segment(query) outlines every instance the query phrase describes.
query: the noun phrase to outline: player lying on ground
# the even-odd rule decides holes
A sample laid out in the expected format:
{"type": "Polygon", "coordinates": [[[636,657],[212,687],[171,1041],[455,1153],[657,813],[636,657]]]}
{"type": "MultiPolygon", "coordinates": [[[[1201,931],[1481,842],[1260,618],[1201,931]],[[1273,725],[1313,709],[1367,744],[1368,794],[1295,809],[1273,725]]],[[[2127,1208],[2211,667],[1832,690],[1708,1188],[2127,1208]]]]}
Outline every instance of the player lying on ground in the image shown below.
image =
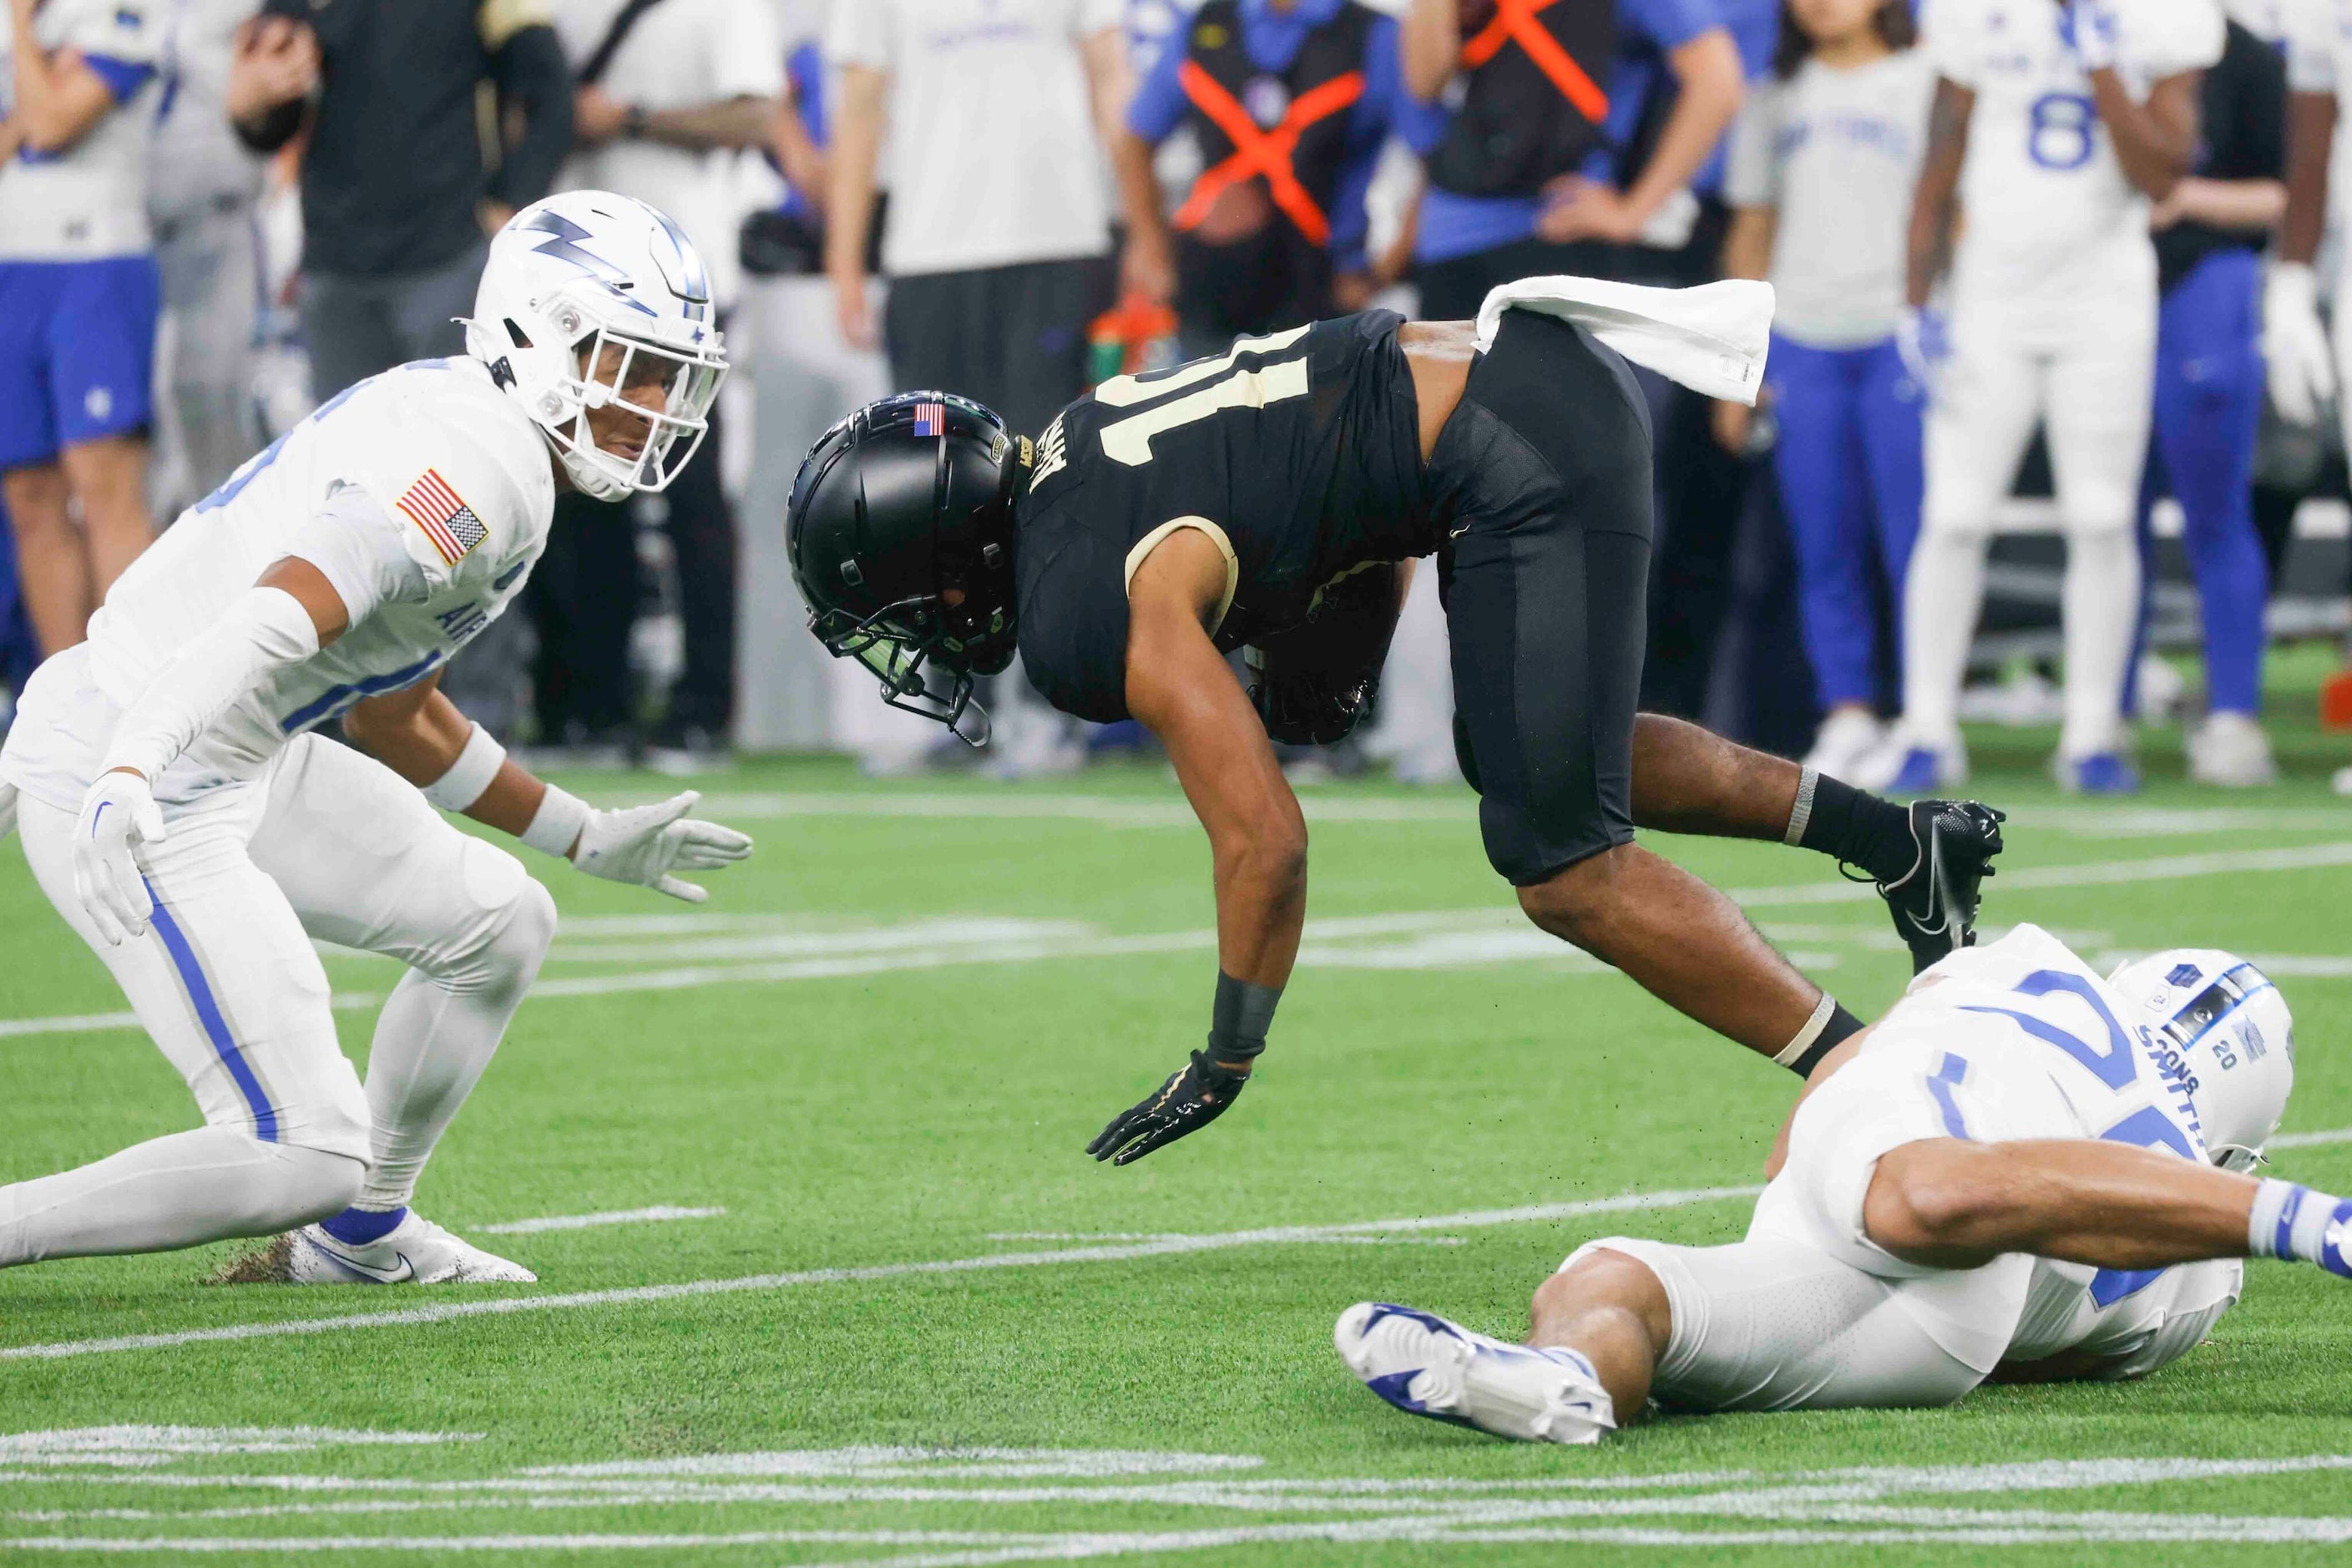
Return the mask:
{"type": "Polygon", "coordinates": [[[1861,1024],[1786,963],[1719,891],[1633,843],[1635,827],[1799,843],[1856,865],[1877,882],[1921,965],[1968,942],[1980,879],[2000,846],[1997,813],[1935,800],[1905,808],[1635,706],[1643,655],[1652,503],[1651,442],[1643,400],[1623,359],[1582,325],[1707,393],[1752,401],[1769,326],[1769,289],[1736,282],[1680,293],[1554,278],[1498,289],[1477,322],[1413,323],[1381,310],[1235,343],[1227,354],[1154,374],[1115,377],[1060,414],[1033,447],[981,406],[940,393],[913,394],[868,405],[817,442],[794,484],[787,528],[793,569],[822,641],[877,669],[890,703],[963,723],[975,676],[1005,668],[1017,646],[1027,676],[1058,708],[1089,720],[1140,719],[1162,742],[1213,846],[1221,966],[1208,1047],[1097,1138],[1089,1152],[1123,1164],[1213,1120],[1244,1086],[1296,956],[1305,909],[1306,830],[1269,741],[1329,742],[1348,733],[1370,702],[1413,558],[1435,552],[1452,640],[1458,755],[1481,801],[1486,849],[1535,924],[1613,964],[1685,1014],[1802,1073],[1861,1024]],[[1244,647],[1254,672],[1246,690],[1227,662],[1244,647]]]}
{"type": "Polygon", "coordinates": [[[0,759],[0,833],[16,794],[26,858],[50,902],[107,964],[150,1034],[190,1085],[207,1122],[58,1175],[0,1188],[0,1267],[58,1257],[158,1250],[304,1226],[275,1253],[296,1281],[530,1280],[529,1270],[471,1247],[406,1208],[425,1159],[485,1068],[554,934],[554,903],[511,855],[454,829],[431,806],[464,813],[593,874],[698,901],[706,895],[671,873],[743,858],[747,837],[683,817],[695,795],[630,811],[599,811],[527,773],[436,689],[440,666],[513,601],[544,544],[558,485],[612,498],[666,487],[697,447],[726,364],[698,257],[668,218],[632,200],[578,191],[526,208],[495,237],[464,357],[403,365],[338,395],[188,512],[117,583],[82,643],[47,661],[29,682],[0,759]],[[313,937],[398,958],[410,966],[379,1015],[364,1089],[341,1051],[313,937]],[[336,716],[371,757],[307,732],[336,716]]]}
{"type": "Polygon", "coordinates": [[[2022,925],[1997,943],[1955,954],[1927,973],[1882,1020],[1822,1061],[1790,1118],[1745,1240],[1705,1248],[1613,1237],[1580,1247],[1535,1293],[1528,1343],[1509,1345],[1414,1309],[1364,1302],[1340,1316],[1334,1339],[1349,1367],[1396,1408],[1518,1438],[1590,1444],[1654,1400],[1665,1409],[1691,1412],[1950,1405],[1984,1380],[2131,1379],[2161,1367],[2197,1345],[2239,1295],[2245,1256],[2311,1261],[2352,1278],[2352,1202],[2250,1174],[2293,1087],[2292,1023],[2284,998],[2254,965],[2217,951],[2174,950],[2120,968],[2105,982],[2044,931],[2022,925]]]}

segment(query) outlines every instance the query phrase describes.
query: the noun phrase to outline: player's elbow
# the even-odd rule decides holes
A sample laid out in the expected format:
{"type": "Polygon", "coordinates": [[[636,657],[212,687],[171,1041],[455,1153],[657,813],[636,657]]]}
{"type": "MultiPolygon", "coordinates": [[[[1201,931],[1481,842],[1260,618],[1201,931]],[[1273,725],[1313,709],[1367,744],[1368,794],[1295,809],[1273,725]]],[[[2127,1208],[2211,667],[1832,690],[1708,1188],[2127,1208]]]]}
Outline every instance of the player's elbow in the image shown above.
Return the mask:
{"type": "Polygon", "coordinates": [[[1985,1146],[1941,1137],[1902,1145],[1881,1159],[1864,1196],[1864,1231],[1872,1242],[1896,1257],[1911,1261],[1941,1262],[1955,1253],[1973,1253],[2000,1227],[2000,1187],[1987,1166],[1994,1156],[1985,1146]]]}

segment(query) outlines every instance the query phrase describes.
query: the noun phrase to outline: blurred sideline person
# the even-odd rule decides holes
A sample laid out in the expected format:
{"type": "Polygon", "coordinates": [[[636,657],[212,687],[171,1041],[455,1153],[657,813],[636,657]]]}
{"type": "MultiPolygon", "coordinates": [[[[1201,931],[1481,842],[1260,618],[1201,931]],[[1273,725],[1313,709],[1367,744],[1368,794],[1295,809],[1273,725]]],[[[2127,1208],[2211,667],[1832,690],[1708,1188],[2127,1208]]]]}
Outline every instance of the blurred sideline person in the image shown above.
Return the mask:
{"type": "Polygon", "coordinates": [[[44,657],[82,641],[89,618],[114,581],[153,537],[145,492],[159,285],[147,213],[147,135],[162,88],[157,72],[168,16],[153,0],[6,0],[0,47],[7,68],[0,125],[0,484],[13,525],[23,595],[44,657]]]}
{"type": "Polygon", "coordinates": [[[2152,547],[2146,517],[2164,479],[2184,514],[2182,543],[2200,600],[2209,715],[2187,738],[2188,775],[2196,782],[2243,788],[2274,782],[2277,769],[2259,719],[2269,571],[2252,512],[2252,488],[2265,387],[2260,348],[2261,252],[2284,213],[2285,79],[2280,50],[2232,18],[2221,58],[2203,74],[2198,163],[2152,210],[2160,290],[2152,447],[2141,500],[2143,555],[2152,547]]]}
{"type": "Polygon", "coordinates": [[[1519,1439],[1587,1445],[1639,1417],[1649,1400],[1672,1412],[1948,1406],[1984,1382],[2123,1381],[2148,1374],[2193,1350],[2242,1292],[2242,1258],[2279,1257],[2352,1278],[2352,1202],[2251,1173],[2284,1111],[2294,1077],[2292,1020],[2283,998],[2255,966],[2225,952],[2176,948],[2120,967],[2105,980],[2044,931],[2023,924],[1994,944],[1951,956],[1923,975],[1883,1018],[1822,1062],[1783,1130],[1745,1239],[1705,1248],[1612,1236],[1580,1247],[1535,1293],[1527,1343],[1513,1346],[1415,1309],[1363,1302],[1340,1317],[1334,1342],[1352,1372],[1395,1408],[1519,1439]]]}
{"type": "Polygon", "coordinates": [[[1633,242],[1653,226],[1663,238],[1689,218],[1683,192],[1714,153],[1741,101],[1743,69],[1738,46],[1711,0],[1561,0],[1521,20],[1522,4],[1506,16],[1492,0],[1413,0],[1401,36],[1402,65],[1413,106],[1408,110],[1407,137],[1428,168],[1428,184],[1420,205],[1413,257],[1424,318],[1441,320],[1474,317],[1493,288],[1517,279],[1572,269],[1562,247],[1573,241],[1633,242]],[[1619,172],[1620,150],[1631,148],[1646,117],[1654,117],[1647,160],[1636,170],[1619,172]]]}
{"type": "Polygon", "coordinates": [[[184,517],[117,585],[83,643],[42,665],[0,752],[0,826],[14,813],[35,879],[58,913],[106,963],[150,1035],[188,1083],[207,1125],[147,1141],[80,1170],[0,1187],[0,1264],[163,1249],[302,1227],[253,1263],[249,1277],[325,1283],[530,1280],[530,1271],[472,1247],[407,1207],[424,1163],[482,1073],[541,963],[556,923],[554,901],[510,854],[451,827],[432,807],[466,813],[586,872],[698,902],[707,895],[673,873],[743,858],[748,837],[682,816],[696,795],[626,811],[598,811],[523,770],[436,689],[443,662],[509,606],[544,544],[557,490],[577,487],[613,496],[668,484],[703,434],[702,416],[727,368],[695,251],[659,212],[604,193],[572,193],[526,209],[498,237],[467,329],[468,355],[407,364],[342,390],[184,517]],[[410,966],[379,1014],[365,1089],[341,1051],[314,939],[376,952],[410,966]],[[339,716],[362,752],[309,733],[339,716]]]}
{"type": "MultiPolygon", "coordinates": [[[[312,396],[321,398],[404,362],[463,352],[461,320],[477,292],[489,236],[518,208],[545,195],[572,139],[572,90],[546,0],[265,0],[257,26],[240,43],[229,77],[229,110],[247,146],[272,153],[303,133],[301,323],[310,363],[312,396]],[[497,114],[484,125],[483,84],[494,89],[497,114]],[[509,120],[521,127],[511,147],[501,133],[509,120]]],[[[520,616],[493,626],[445,677],[445,693],[495,733],[510,733],[520,711],[528,626],[520,616]]]]}
{"type": "Polygon", "coordinates": [[[1906,342],[1915,377],[1928,384],[1925,509],[1905,598],[1904,720],[1864,775],[1899,795],[1948,787],[1967,775],[1957,704],[1982,602],[1990,530],[2040,417],[2046,433],[2068,552],[2063,592],[2065,710],[2053,770],[2066,791],[2116,795],[2137,790],[2120,706],[2139,601],[2139,568],[2131,528],[2147,444],[2156,358],[2158,268],[2147,209],[2189,171],[2199,141],[2199,73],[2221,57],[2224,21],[2211,0],[1930,0],[1923,34],[1939,75],[1908,239],[1906,342]],[[1948,357],[1933,297],[1949,268],[1948,357]],[[1956,208],[1967,215],[1955,244],[1956,208]]]}
{"type": "MultiPolygon", "coordinates": [[[[2275,258],[2264,282],[2262,347],[2272,400],[2284,419],[2299,426],[2315,426],[2331,397],[2346,430],[2352,433],[2352,412],[2339,393],[2352,378],[2352,325],[2347,325],[2342,302],[2352,300],[2346,284],[2347,262],[2340,246],[2332,299],[2338,301],[2333,342],[2317,311],[2320,290],[2314,268],[2330,219],[2332,163],[2347,96],[2352,96],[2352,0],[2284,0],[2289,89],[2286,208],[2275,258]]],[[[2336,772],[2332,784],[2337,795],[2352,795],[2352,766],[2336,772]]]]}
{"type": "MultiPolygon", "coordinates": [[[[1904,230],[1921,155],[1934,68],[1916,48],[1908,0],[1787,0],[1773,81],[1751,98],[1735,131],[1725,192],[1734,212],[1724,259],[1729,276],[1769,279],[1776,290],[1775,339],[1766,377],[1778,432],[1772,456],[1796,552],[1803,637],[1823,716],[1806,764],[1848,781],[1884,738],[1878,717],[1882,601],[1899,605],[1922,501],[1922,392],[1904,368],[1895,336],[1904,308],[1904,230]]],[[[1748,446],[1748,409],[1725,401],[1715,405],[1718,442],[1735,453],[1748,446]]]]}
{"type": "MultiPolygon", "coordinates": [[[[770,143],[784,92],[784,54],[772,0],[604,0],[564,7],[556,25],[576,82],[573,113],[576,150],[558,177],[561,187],[607,190],[657,205],[672,216],[708,265],[715,319],[727,327],[739,293],[735,153],[770,143]]],[[[635,736],[630,637],[642,590],[636,532],[641,512],[656,512],[674,549],[685,649],[684,667],[649,743],[656,761],[687,767],[723,748],[730,725],[734,687],[735,541],[715,420],[702,450],[657,500],[564,497],[530,598],[539,640],[532,689],[543,743],[580,743],[635,736]]]]}
{"type": "Polygon", "coordinates": [[[158,381],[162,514],[173,515],[215,488],[265,443],[254,382],[256,341],[265,285],[257,207],[268,180],[268,163],[236,136],[226,106],[227,79],[238,36],[254,16],[254,0],[175,0],[168,49],[166,104],[149,151],[149,212],[154,228],[164,323],[158,381]]]}
{"type": "Polygon", "coordinates": [[[1877,882],[1920,963],[1969,940],[1980,877],[2000,848],[1999,815],[1973,803],[1922,802],[1907,809],[1675,721],[1635,713],[1643,656],[1653,468],[1643,398],[1621,352],[1712,395],[1752,398],[1769,332],[1769,289],[1748,281],[1677,292],[1554,277],[1497,292],[1475,321],[1412,324],[1383,310],[1235,342],[1226,353],[1153,374],[1115,377],[1057,416],[1034,443],[968,399],[917,393],[867,406],[830,431],[805,460],[787,517],[788,545],[818,639],[879,675],[886,700],[965,725],[974,680],[1020,653],[1032,680],[1062,710],[1096,722],[1136,719],[1159,736],[1213,847],[1220,963],[1209,1045],[1088,1146],[1095,1156],[1125,1164],[1214,1120],[1244,1086],[1296,959],[1306,904],[1306,827],[1273,743],[1335,743],[1362,720],[1390,643],[1410,562],[1435,552],[1452,646],[1458,752],[1476,790],[1486,855],[1535,925],[1611,963],[1671,1006],[1801,1074],[1860,1025],[1759,938],[1729,899],[1634,842],[1635,827],[1779,840],[1849,860],[1877,882]],[[1227,660],[1246,648],[1247,689],[1227,660]]]}
{"type": "Polygon", "coordinates": [[[1367,254],[1366,192],[1402,100],[1396,21],[1355,0],[1209,0],[1142,82],[1111,152],[1129,226],[1121,269],[1126,289],[1177,309],[1185,354],[1210,353],[1236,336],[1276,331],[1365,307],[1375,289],[1367,254]],[[1205,166],[1171,217],[1165,214],[1153,154],[1171,136],[1189,127],[1205,166]]]}
{"type": "Polygon", "coordinates": [[[881,259],[890,284],[880,338],[899,388],[966,387],[1024,427],[1039,427],[1087,384],[1087,326],[1109,302],[1110,209],[1102,161],[1117,134],[1128,89],[1118,0],[836,0],[826,43],[840,94],[833,114],[826,258],[844,338],[860,347],[876,343],[863,249],[880,170],[887,169],[891,200],[881,259]]]}

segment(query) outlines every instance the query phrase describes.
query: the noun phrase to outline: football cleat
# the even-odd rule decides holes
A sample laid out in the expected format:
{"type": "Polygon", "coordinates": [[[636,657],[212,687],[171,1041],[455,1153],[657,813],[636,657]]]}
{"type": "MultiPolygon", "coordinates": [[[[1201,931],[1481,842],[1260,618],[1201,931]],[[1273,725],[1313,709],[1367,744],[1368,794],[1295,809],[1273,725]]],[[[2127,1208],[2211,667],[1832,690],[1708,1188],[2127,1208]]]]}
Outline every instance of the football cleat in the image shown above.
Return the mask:
{"type": "Polygon", "coordinates": [[[298,1284],[534,1283],[538,1276],[524,1267],[478,1248],[412,1212],[394,1228],[374,1241],[355,1245],[338,1240],[315,1224],[302,1227],[288,1239],[286,1281],[298,1284]]]}
{"type": "Polygon", "coordinates": [[[2101,752],[2076,758],[2055,758],[2053,764],[2060,786],[2064,793],[2090,795],[2122,796],[2138,793],[2141,779],[2136,768],[2117,752],[2101,752]]]}
{"type": "Polygon", "coordinates": [[[1908,808],[1910,832],[1918,851],[1911,870],[1896,881],[1876,883],[1898,931],[1912,953],[1916,975],[1958,948],[1973,945],[1981,879],[1995,874],[1991,862],[2001,851],[2003,813],[1979,803],[1927,799],[1913,802],[1908,808]]]}
{"type": "Polygon", "coordinates": [[[1824,719],[1818,730],[1813,745],[1801,764],[1827,776],[1851,783],[1869,766],[1870,759],[1885,745],[1886,728],[1873,715],[1856,708],[1840,708],[1824,719]]]}
{"type": "Polygon", "coordinates": [[[2252,714],[2227,710],[2213,712],[2190,737],[2187,748],[2188,773],[2193,782],[2231,788],[2257,787],[2277,782],[2277,770],[2270,744],[2259,721],[2252,714]]]}
{"type": "Polygon", "coordinates": [[[1391,1304],[1365,1302],[1349,1308],[1335,1324],[1334,1343],[1346,1364],[1373,1393],[1399,1410],[1517,1440],[1590,1446],[1616,1427],[1612,1402],[1587,1357],[1563,1347],[1530,1347],[1500,1342],[1428,1312],[1391,1304]]]}

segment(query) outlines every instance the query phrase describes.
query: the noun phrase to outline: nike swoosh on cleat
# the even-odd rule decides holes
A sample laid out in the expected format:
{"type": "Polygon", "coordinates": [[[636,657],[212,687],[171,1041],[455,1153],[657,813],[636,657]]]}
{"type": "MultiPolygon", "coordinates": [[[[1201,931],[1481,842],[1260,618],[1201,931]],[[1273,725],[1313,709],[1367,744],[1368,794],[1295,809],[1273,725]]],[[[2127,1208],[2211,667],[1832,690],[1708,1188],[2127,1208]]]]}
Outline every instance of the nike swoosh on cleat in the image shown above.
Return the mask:
{"type": "Polygon", "coordinates": [[[394,1284],[412,1280],[415,1277],[414,1265],[404,1253],[396,1253],[399,1262],[398,1268],[391,1270],[373,1268],[344,1255],[329,1250],[329,1255],[340,1264],[354,1272],[380,1284],[394,1284]]]}

